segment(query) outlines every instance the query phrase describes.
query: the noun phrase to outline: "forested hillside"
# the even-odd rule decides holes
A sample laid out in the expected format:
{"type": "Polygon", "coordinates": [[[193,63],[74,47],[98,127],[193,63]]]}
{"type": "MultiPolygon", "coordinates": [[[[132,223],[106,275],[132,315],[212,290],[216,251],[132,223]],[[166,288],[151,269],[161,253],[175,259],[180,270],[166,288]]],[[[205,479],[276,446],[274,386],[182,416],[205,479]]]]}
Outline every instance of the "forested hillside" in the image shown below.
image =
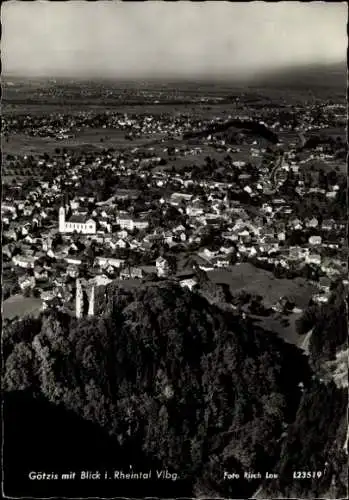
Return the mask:
{"type": "Polygon", "coordinates": [[[312,303],[309,306],[304,312],[297,324],[298,333],[304,335],[312,329],[309,345],[309,351],[311,366],[319,373],[323,373],[325,367],[327,362],[335,360],[338,352],[348,348],[348,319],[347,296],[347,287],[343,286],[342,281],[340,280],[333,284],[331,294],[327,303],[320,305],[312,303]]]}
{"type": "MultiPolygon", "coordinates": [[[[291,454],[287,451],[303,428],[303,420],[311,420],[307,412],[306,393],[312,395],[314,382],[306,357],[299,350],[237,316],[208,303],[204,298],[168,281],[129,289],[111,283],[97,296],[98,316],[79,320],[60,313],[44,313],[40,320],[29,320],[11,327],[4,336],[5,369],[4,384],[10,395],[20,391],[45,403],[56,427],[60,425],[55,408],[67,412],[66,422],[70,422],[73,415],[88,422],[104,435],[109,448],[115,446],[115,454],[103,454],[103,467],[115,468],[124,459],[128,468],[130,455],[143,464],[145,469],[155,465],[178,473],[176,496],[204,495],[240,498],[251,496],[260,485],[260,481],[223,481],[223,472],[290,470],[283,457],[297,457],[296,447],[291,454]]],[[[326,433],[327,419],[335,422],[332,412],[322,415],[320,449],[333,435],[326,433]]],[[[151,495],[174,496],[173,482],[169,482],[166,492],[163,483],[153,487],[151,495]]],[[[329,401],[334,400],[340,416],[344,399],[329,386],[329,401]]],[[[36,440],[50,442],[51,434],[41,435],[37,428],[36,440]]],[[[306,467],[312,441],[301,456],[306,467]]],[[[4,455],[13,450],[15,437],[10,438],[4,455]]],[[[13,400],[8,414],[16,413],[13,400]]],[[[32,467],[28,456],[28,464],[22,467],[23,471],[32,467]]],[[[55,454],[55,444],[52,439],[51,453],[55,454]]],[[[319,436],[317,431],[312,438],[317,442],[319,436]]]]}
{"type": "Polygon", "coordinates": [[[276,498],[281,491],[284,498],[346,498],[348,478],[347,472],[348,454],[345,446],[348,425],[347,420],[347,414],[348,398],[347,389],[337,388],[333,382],[327,385],[315,381],[304,393],[295,421],[289,428],[283,444],[278,465],[275,469],[280,479],[269,484],[265,483],[265,487],[259,494],[259,498],[276,498]],[[321,473],[320,477],[305,478],[301,476],[292,477],[295,471],[321,473]]]}

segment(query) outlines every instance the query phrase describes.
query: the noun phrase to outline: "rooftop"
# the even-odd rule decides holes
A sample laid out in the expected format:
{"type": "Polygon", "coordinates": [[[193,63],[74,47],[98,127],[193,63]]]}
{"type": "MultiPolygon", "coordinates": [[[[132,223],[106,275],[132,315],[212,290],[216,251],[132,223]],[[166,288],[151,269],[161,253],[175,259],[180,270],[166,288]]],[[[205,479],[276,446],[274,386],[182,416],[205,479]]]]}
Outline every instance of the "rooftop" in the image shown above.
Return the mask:
{"type": "Polygon", "coordinates": [[[90,219],[87,216],[81,215],[74,215],[67,221],[70,223],[85,223],[90,219]]]}

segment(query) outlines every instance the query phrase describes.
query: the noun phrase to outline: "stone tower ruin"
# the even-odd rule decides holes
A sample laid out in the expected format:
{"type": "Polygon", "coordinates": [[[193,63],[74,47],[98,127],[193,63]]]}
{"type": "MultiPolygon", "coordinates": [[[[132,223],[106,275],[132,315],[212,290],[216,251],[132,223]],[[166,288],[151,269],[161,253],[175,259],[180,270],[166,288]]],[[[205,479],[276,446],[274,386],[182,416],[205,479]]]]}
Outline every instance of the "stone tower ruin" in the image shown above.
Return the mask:
{"type": "Polygon", "coordinates": [[[95,312],[95,284],[79,278],[76,281],[76,317],[81,318],[87,316],[93,316],[95,312]]]}

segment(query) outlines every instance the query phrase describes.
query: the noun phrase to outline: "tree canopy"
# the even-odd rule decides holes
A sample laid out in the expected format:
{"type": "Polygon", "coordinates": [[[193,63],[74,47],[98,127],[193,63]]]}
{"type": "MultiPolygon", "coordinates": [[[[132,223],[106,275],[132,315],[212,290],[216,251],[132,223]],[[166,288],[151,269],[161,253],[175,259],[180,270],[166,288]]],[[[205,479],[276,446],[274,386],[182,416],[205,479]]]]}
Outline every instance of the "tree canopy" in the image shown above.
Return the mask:
{"type": "Polygon", "coordinates": [[[30,391],[92,423],[117,440],[122,451],[132,450],[179,474],[187,489],[181,492],[187,496],[199,490],[204,496],[213,491],[219,496],[240,498],[251,496],[260,483],[243,481],[223,481],[223,470],[239,472],[247,470],[269,471],[276,467],[282,453],[281,434],[296,420],[303,397],[302,387],[307,388],[311,382],[311,373],[305,356],[298,349],[227,310],[221,309],[201,296],[168,281],[130,288],[112,282],[96,291],[97,316],[78,320],[60,312],[45,313],[32,328],[18,325],[15,335],[5,335],[6,368],[4,379],[6,391],[25,390],[30,391]]]}

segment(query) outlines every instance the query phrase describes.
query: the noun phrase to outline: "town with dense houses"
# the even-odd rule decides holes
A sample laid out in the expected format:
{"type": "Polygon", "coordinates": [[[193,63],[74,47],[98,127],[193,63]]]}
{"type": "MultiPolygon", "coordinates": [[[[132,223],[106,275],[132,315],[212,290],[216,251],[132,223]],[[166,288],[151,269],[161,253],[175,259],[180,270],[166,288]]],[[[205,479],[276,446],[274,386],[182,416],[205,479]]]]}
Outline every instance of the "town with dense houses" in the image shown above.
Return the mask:
{"type": "MultiPolygon", "coordinates": [[[[160,133],[163,137],[153,146],[137,146],[120,151],[111,148],[85,153],[57,147],[52,155],[4,155],[4,174],[13,180],[4,184],[2,210],[5,299],[19,293],[40,299],[42,308],[53,307],[75,308],[76,282],[80,279],[94,280],[97,285],[113,280],[145,280],[170,278],[191,289],[198,287],[196,270],[228,272],[234,267],[247,262],[256,267],[272,271],[275,275],[288,278],[306,277],[317,287],[313,301],[327,302],[332,281],[341,278],[346,281],[345,235],[346,225],[343,194],[345,180],[341,150],[344,146],[340,138],[324,140],[320,134],[344,120],[345,107],[328,103],[308,109],[297,109],[289,125],[286,113],[270,109],[263,113],[263,123],[282,137],[277,144],[270,144],[262,137],[234,137],[235,141],[229,141],[229,134],[210,132],[196,139],[184,140],[186,130],[204,132],[224,123],[220,118],[189,123],[187,117],[180,116],[172,121],[162,116],[106,116],[107,125],[126,131],[126,137],[148,138],[160,133]],[[303,138],[313,128],[320,135],[303,138]],[[219,161],[215,154],[208,151],[219,151],[219,161]],[[42,175],[23,176],[38,172],[42,175]]],[[[59,134],[68,127],[90,127],[93,117],[44,120],[33,117],[2,118],[5,132],[26,131],[31,134],[59,134]]],[[[237,118],[252,121],[252,117],[241,113],[237,118]]],[[[99,116],[94,119],[100,123],[103,117],[99,116]]]]}

